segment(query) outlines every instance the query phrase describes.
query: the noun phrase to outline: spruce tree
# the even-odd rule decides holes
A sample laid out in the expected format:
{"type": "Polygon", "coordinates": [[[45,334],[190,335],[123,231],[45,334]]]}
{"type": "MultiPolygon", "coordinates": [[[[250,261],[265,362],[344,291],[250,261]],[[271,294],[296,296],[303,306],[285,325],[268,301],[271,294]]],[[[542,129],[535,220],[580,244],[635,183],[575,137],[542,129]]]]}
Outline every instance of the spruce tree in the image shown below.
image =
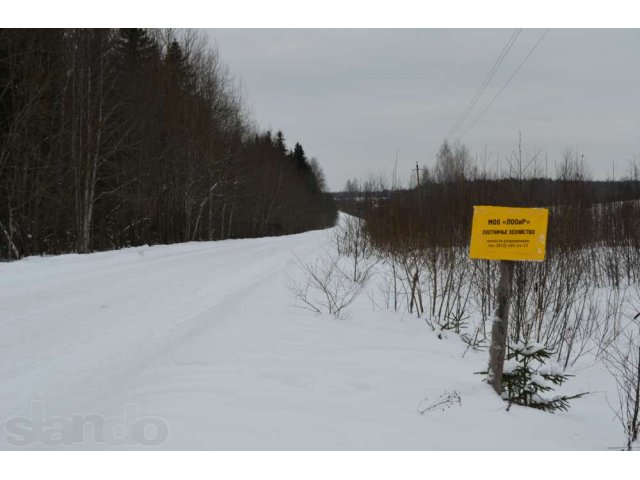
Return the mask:
{"type": "Polygon", "coordinates": [[[307,160],[306,155],[300,143],[296,143],[292,155],[296,165],[300,170],[308,170],[309,166],[307,160]]]}
{"type": "Polygon", "coordinates": [[[286,150],[285,139],[282,131],[278,130],[276,134],[275,142],[275,146],[279,152],[283,157],[286,155],[286,150]]]}
{"type": "Polygon", "coordinates": [[[510,403],[530,407],[549,412],[568,410],[570,400],[582,397],[585,393],[570,396],[562,395],[547,397],[543,395],[563,384],[571,376],[559,368],[544,364],[551,356],[551,352],[543,345],[535,343],[518,343],[513,347],[509,347],[509,352],[507,356],[502,379],[503,389],[502,398],[510,403]]]}

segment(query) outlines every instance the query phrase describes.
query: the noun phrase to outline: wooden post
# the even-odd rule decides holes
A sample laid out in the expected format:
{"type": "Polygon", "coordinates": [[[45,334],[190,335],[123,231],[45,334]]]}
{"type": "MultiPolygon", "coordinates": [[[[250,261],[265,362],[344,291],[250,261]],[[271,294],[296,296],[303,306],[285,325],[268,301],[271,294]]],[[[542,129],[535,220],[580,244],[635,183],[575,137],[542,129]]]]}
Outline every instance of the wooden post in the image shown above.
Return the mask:
{"type": "Polygon", "coordinates": [[[547,229],[549,213],[548,209],[489,206],[474,206],[469,256],[473,259],[500,260],[500,276],[497,292],[497,306],[493,320],[489,353],[488,380],[498,395],[502,395],[502,384],[508,332],[508,321],[515,261],[544,261],[545,257],[547,229]],[[513,230],[512,226],[522,226],[513,230]]]}
{"type": "Polygon", "coordinates": [[[506,343],[508,331],[508,321],[512,288],[512,282],[514,266],[514,261],[500,260],[500,277],[497,292],[497,306],[492,326],[489,367],[489,382],[499,396],[502,392],[502,379],[506,349],[506,343]]]}

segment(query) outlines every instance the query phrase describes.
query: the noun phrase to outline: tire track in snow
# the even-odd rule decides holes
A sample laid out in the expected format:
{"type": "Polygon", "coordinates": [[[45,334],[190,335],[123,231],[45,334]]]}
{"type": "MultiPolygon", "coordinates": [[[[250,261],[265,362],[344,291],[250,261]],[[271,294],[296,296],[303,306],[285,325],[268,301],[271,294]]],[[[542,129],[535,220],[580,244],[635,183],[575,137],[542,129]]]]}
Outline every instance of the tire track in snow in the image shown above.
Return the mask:
{"type": "Polygon", "coordinates": [[[133,255],[127,251],[108,252],[79,256],[67,256],[73,267],[57,256],[20,266],[18,261],[1,270],[5,282],[11,283],[12,291],[1,290],[0,301],[7,306],[6,314],[0,322],[3,332],[0,350],[0,377],[4,386],[0,395],[0,419],[24,411],[31,400],[44,399],[54,406],[73,408],[81,403],[88,405],[105,394],[104,386],[119,378],[126,379],[181,340],[197,334],[198,330],[221,322],[215,312],[249,293],[248,285],[263,282],[282,269],[290,249],[307,246],[318,237],[319,231],[296,236],[208,243],[206,247],[194,242],[195,251],[183,251],[193,244],[149,248],[153,256],[133,255]],[[68,404],[69,391],[76,399],[73,406],[68,404]],[[56,284],[48,284],[46,278],[57,277],[56,284]],[[45,300],[37,296],[43,291],[49,292],[45,300]]]}

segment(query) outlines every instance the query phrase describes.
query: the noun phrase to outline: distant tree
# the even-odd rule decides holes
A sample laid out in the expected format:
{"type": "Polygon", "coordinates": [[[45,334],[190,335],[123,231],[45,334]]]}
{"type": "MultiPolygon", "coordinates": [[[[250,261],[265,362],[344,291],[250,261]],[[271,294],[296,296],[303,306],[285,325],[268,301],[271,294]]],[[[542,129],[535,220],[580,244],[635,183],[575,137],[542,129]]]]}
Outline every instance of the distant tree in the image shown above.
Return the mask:
{"type": "Polygon", "coordinates": [[[302,147],[299,143],[296,143],[293,150],[292,155],[294,161],[297,167],[301,170],[306,170],[310,168],[307,162],[307,158],[305,153],[302,147]]]}
{"type": "Polygon", "coordinates": [[[323,192],[326,191],[327,186],[326,183],[326,178],[324,173],[319,163],[315,157],[312,157],[309,162],[310,167],[318,189],[323,192]]]}
{"type": "Polygon", "coordinates": [[[346,193],[355,193],[360,191],[359,181],[356,179],[348,179],[345,185],[344,190],[346,193]]]}
{"type": "Polygon", "coordinates": [[[175,39],[169,44],[164,61],[164,67],[168,74],[171,84],[177,87],[182,92],[187,94],[190,90],[190,76],[188,60],[184,54],[180,43],[175,39]]]}
{"type": "Polygon", "coordinates": [[[286,154],[286,147],[284,135],[282,131],[278,130],[276,134],[275,143],[276,149],[280,152],[281,156],[286,154]]]}
{"type": "Polygon", "coordinates": [[[563,153],[561,161],[556,167],[556,179],[563,181],[584,181],[590,179],[590,174],[587,167],[584,162],[584,156],[579,156],[579,153],[570,148],[566,148],[563,153]]]}
{"type": "Polygon", "coordinates": [[[445,139],[437,155],[437,159],[434,171],[434,177],[437,182],[441,183],[458,182],[472,179],[475,174],[475,168],[472,164],[470,152],[464,145],[458,144],[451,147],[445,139]]]}
{"type": "Polygon", "coordinates": [[[420,184],[425,185],[433,182],[434,180],[432,171],[426,166],[423,166],[421,170],[420,179],[420,184]]]}

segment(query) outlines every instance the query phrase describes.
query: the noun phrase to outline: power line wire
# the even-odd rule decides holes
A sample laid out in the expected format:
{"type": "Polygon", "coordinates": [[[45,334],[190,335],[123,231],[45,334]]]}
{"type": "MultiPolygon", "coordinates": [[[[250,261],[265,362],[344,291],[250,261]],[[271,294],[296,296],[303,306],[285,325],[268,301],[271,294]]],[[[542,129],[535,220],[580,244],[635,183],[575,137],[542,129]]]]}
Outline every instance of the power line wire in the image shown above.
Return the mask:
{"type": "Polygon", "coordinates": [[[475,126],[484,114],[490,107],[505,89],[526,62],[536,49],[551,29],[546,29],[545,31],[538,40],[529,51],[523,60],[518,66],[512,74],[502,86],[495,96],[491,100],[485,107],[474,121],[464,132],[460,137],[460,140],[475,126]]]}
{"type": "Polygon", "coordinates": [[[449,132],[445,137],[447,139],[452,137],[462,125],[474,107],[501,65],[518,37],[522,29],[515,29],[512,33],[510,37],[480,86],[470,101],[465,109],[458,118],[449,132]]]}

